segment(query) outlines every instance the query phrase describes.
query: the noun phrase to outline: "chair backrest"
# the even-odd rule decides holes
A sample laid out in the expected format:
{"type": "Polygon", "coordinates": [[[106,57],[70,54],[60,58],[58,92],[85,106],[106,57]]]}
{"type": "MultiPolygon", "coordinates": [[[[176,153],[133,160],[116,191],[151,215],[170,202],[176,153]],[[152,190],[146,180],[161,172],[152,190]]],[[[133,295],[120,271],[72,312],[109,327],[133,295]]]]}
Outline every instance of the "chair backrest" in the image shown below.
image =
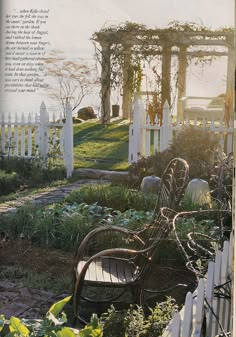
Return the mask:
{"type": "Polygon", "coordinates": [[[154,215],[158,214],[161,207],[167,207],[175,210],[178,206],[183,195],[189,179],[189,165],[184,159],[180,158],[175,158],[170,161],[165,170],[161,178],[160,188],[159,190],[157,202],[154,211],[154,215]]]}
{"type": "Polygon", "coordinates": [[[173,219],[177,213],[174,211],[166,207],[162,207],[159,211],[158,215],[155,218],[152,224],[149,225],[146,229],[147,235],[144,239],[144,244],[142,248],[145,252],[141,257],[140,255],[133,259],[136,266],[136,272],[140,277],[145,276],[146,271],[148,271],[148,267],[151,262],[158,251],[160,247],[162,240],[167,237],[171,231],[172,227],[172,223],[173,219]]]}
{"type": "Polygon", "coordinates": [[[183,195],[188,182],[189,172],[189,166],[186,161],[180,158],[175,158],[168,164],[162,176],[161,181],[160,188],[156,205],[153,213],[153,217],[152,221],[150,225],[149,235],[145,239],[145,243],[142,249],[147,249],[147,253],[145,254],[145,258],[137,258],[135,262],[141,274],[147,269],[148,261],[151,261],[156,254],[163,238],[166,238],[170,232],[172,228],[172,221],[175,215],[177,214],[175,210],[177,206],[178,206],[183,195]]]}

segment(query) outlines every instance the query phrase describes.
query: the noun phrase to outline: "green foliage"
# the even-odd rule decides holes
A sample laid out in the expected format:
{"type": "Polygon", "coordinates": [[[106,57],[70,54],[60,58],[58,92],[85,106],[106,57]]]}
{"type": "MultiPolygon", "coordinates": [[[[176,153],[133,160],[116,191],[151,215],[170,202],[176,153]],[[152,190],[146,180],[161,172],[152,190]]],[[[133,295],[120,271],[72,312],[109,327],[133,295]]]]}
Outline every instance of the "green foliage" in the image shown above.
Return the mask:
{"type": "MultiPolygon", "coordinates": [[[[62,311],[67,303],[71,300],[69,296],[59,302],[55,303],[48,311],[45,318],[41,320],[27,320],[14,317],[10,317],[8,328],[9,332],[4,337],[112,337],[152,337],[161,335],[164,329],[178,308],[173,299],[169,298],[164,302],[157,304],[154,309],[150,309],[150,313],[146,318],[142,308],[138,306],[131,306],[127,309],[122,311],[116,311],[112,305],[107,313],[102,314],[101,318],[99,320],[96,314],[92,314],[89,324],[79,331],[65,326],[67,322],[66,314],[62,311]]],[[[3,315],[0,315],[0,332],[6,323],[8,323],[3,315]]]]}
{"type": "Polygon", "coordinates": [[[85,328],[80,331],[79,336],[80,337],[103,337],[102,325],[101,324],[96,314],[93,314],[92,316],[89,324],[85,326],[85,328]]]}
{"type": "Polygon", "coordinates": [[[56,318],[58,315],[62,310],[67,303],[71,300],[71,296],[69,296],[56,303],[51,306],[49,310],[49,313],[53,314],[56,318]]]}
{"type": "Polygon", "coordinates": [[[97,202],[99,206],[108,207],[123,212],[129,209],[149,211],[154,209],[155,203],[156,200],[154,196],[146,195],[141,192],[137,192],[136,190],[132,190],[125,187],[113,186],[106,184],[96,184],[92,185],[83,186],[77,191],[71,192],[69,196],[65,200],[69,203],[74,203],[72,202],[80,203],[84,202],[90,204],[97,202]]]}
{"type": "Polygon", "coordinates": [[[46,208],[29,205],[19,208],[16,213],[7,214],[1,218],[0,230],[6,233],[12,239],[24,238],[39,246],[46,247],[51,247],[64,250],[74,250],[81,242],[84,237],[93,229],[102,224],[111,225],[117,225],[134,229],[139,229],[145,223],[151,220],[152,212],[138,211],[129,209],[124,212],[116,211],[108,207],[101,206],[96,203],[88,205],[87,203],[57,204],[45,207],[46,208]]]}
{"type": "Polygon", "coordinates": [[[42,185],[57,180],[64,179],[66,175],[65,168],[61,166],[52,165],[52,162],[49,166],[45,166],[45,163],[39,158],[30,159],[20,158],[5,158],[0,160],[0,185],[2,176],[3,185],[1,191],[8,193],[13,192],[16,188],[20,186],[29,187],[34,187],[42,185]],[[7,182],[7,178],[10,186],[6,187],[7,182]]]}
{"type": "Polygon", "coordinates": [[[173,316],[174,313],[178,311],[178,307],[173,299],[169,297],[166,298],[168,299],[164,302],[159,303],[152,309],[150,308],[151,313],[147,318],[145,322],[145,328],[146,332],[145,337],[151,337],[160,336],[163,332],[164,329],[169,322],[173,316]]]}
{"type": "Polygon", "coordinates": [[[0,169],[0,193],[3,194],[8,194],[15,191],[20,185],[21,183],[19,176],[16,172],[12,172],[8,173],[0,169]]]}
{"type": "Polygon", "coordinates": [[[28,320],[20,319],[16,317],[11,317],[8,323],[5,318],[2,314],[1,317],[1,327],[2,329],[7,322],[8,326],[9,333],[5,334],[5,337],[58,337],[62,337],[66,336],[70,337],[75,337],[78,335],[78,331],[76,334],[72,329],[62,326],[67,322],[67,318],[64,312],[61,312],[66,304],[70,301],[71,297],[67,297],[52,306],[47,313],[45,318],[42,320],[28,320]]]}
{"type": "Polygon", "coordinates": [[[217,139],[212,137],[212,135],[206,130],[189,127],[177,133],[168,150],[152,155],[147,158],[141,158],[138,162],[131,165],[129,171],[130,178],[133,186],[140,186],[142,179],[148,175],[155,175],[160,177],[170,160],[176,157],[180,157],[184,159],[188,162],[190,169],[189,176],[190,174],[190,179],[197,178],[205,179],[209,181],[212,175],[215,171],[215,164],[213,159],[217,144],[217,139]]]}
{"type": "Polygon", "coordinates": [[[174,312],[178,311],[178,307],[173,299],[167,297],[167,300],[161,303],[157,303],[153,309],[149,309],[150,313],[146,318],[142,308],[138,306],[131,306],[127,309],[122,311],[116,311],[112,305],[108,312],[102,315],[101,319],[103,323],[103,337],[151,337],[160,336],[163,332],[164,329],[169,322],[173,316],[174,312]]]}

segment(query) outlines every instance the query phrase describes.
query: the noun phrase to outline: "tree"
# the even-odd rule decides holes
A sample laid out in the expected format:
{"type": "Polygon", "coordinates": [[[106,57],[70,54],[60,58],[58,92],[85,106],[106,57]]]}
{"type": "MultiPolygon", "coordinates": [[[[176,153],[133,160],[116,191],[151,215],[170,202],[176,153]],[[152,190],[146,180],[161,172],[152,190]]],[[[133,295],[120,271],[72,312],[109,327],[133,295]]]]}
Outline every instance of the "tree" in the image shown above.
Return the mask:
{"type": "Polygon", "coordinates": [[[99,83],[97,78],[96,69],[94,65],[89,65],[85,63],[78,58],[78,60],[68,60],[64,57],[59,55],[62,54],[57,51],[49,53],[51,54],[48,57],[44,59],[45,71],[45,75],[47,76],[48,80],[44,88],[47,90],[47,95],[58,102],[63,113],[65,118],[65,107],[68,102],[71,106],[73,111],[80,105],[83,99],[86,95],[95,93],[95,89],[99,83]]]}

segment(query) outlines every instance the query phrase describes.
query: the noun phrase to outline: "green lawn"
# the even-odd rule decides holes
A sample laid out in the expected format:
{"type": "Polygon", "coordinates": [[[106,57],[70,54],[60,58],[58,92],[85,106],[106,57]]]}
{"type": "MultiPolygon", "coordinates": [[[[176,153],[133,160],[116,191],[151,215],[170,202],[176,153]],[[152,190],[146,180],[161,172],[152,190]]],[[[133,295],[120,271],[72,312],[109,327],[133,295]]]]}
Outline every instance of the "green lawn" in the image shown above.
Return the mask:
{"type": "Polygon", "coordinates": [[[129,125],[121,123],[119,120],[108,125],[102,125],[97,122],[87,122],[80,124],[74,126],[74,168],[89,168],[113,170],[128,170],[128,157],[129,125]]]}

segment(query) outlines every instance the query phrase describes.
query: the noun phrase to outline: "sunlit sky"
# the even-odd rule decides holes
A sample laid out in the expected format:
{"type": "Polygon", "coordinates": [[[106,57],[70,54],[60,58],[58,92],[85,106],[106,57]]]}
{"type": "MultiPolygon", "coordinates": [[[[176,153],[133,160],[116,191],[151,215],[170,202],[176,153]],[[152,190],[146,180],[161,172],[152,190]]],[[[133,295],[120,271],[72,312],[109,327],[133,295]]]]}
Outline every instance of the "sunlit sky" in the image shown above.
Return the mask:
{"type": "MultiPolygon", "coordinates": [[[[184,22],[189,21],[193,21],[207,26],[212,29],[227,26],[234,26],[234,0],[147,0],[143,1],[139,0],[0,0],[2,6],[1,17],[1,23],[4,22],[5,13],[11,13],[14,9],[18,10],[23,9],[50,9],[48,24],[49,35],[51,44],[50,49],[62,50],[67,58],[75,58],[79,57],[91,60],[94,56],[94,48],[90,39],[93,33],[99,30],[105,25],[118,24],[125,21],[131,21],[144,24],[148,27],[153,28],[158,27],[162,28],[168,25],[169,21],[178,20],[184,22]]],[[[187,89],[187,94],[192,95],[209,95],[216,95],[224,91],[226,70],[224,62],[218,62],[209,69],[206,69],[205,74],[196,72],[194,68],[188,70],[187,89]]],[[[39,95],[38,93],[34,95],[24,94],[1,94],[0,102],[1,111],[14,112],[38,112],[40,103],[43,99],[49,107],[53,108],[53,103],[49,101],[45,95],[39,95]]],[[[84,100],[83,105],[91,104],[91,97],[84,100]]],[[[95,97],[93,102],[97,102],[95,97]]]]}

